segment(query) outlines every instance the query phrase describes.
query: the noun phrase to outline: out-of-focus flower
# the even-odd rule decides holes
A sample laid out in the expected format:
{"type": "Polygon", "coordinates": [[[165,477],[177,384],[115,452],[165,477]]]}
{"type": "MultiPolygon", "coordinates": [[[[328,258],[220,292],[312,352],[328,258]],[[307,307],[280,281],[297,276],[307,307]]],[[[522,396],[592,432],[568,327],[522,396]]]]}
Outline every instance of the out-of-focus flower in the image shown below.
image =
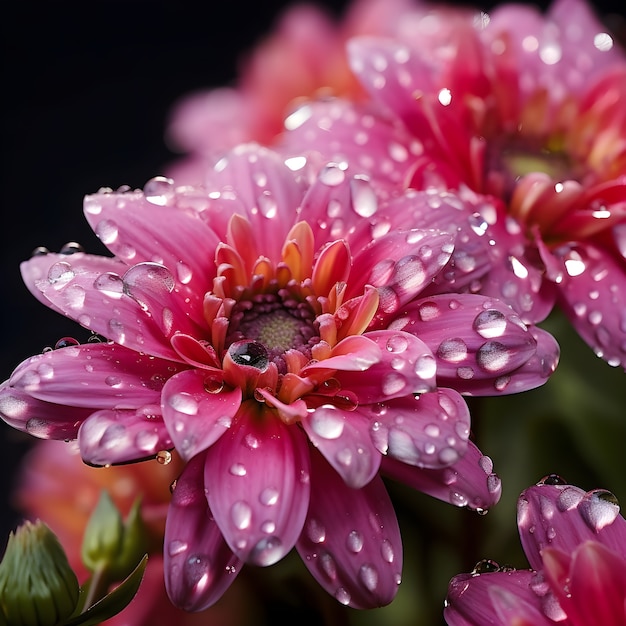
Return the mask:
{"type": "Polygon", "coordinates": [[[163,622],[191,626],[205,624],[208,618],[220,624],[240,624],[250,615],[237,590],[211,609],[195,614],[188,613],[175,607],[168,598],[164,585],[162,546],[166,516],[171,494],[169,487],[184,466],[180,458],[174,451],[169,464],[141,463],[105,468],[92,468],[81,460],[77,442],[42,441],[35,444],[23,461],[12,499],[15,507],[30,519],[44,519],[60,540],[72,569],[78,576],[79,581],[84,582],[90,574],[81,557],[81,547],[88,522],[103,490],[107,492],[115,505],[126,518],[130,512],[132,504],[140,493],[141,499],[141,515],[146,533],[149,556],[141,585],[132,602],[121,613],[103,622],[108,626],[141,626],[163,622]]]}
{"type": "Polygon", "coordinates": [[[456,220],[461,230],[478,233],[458,242],[450,267],[461,268],[471,262],[477,248],[491,260],[487,271],[466,288],[502,298],[513,306],[527,323],[542,321],[558,302],[584,340],[611,366],[626,364],[626,57],[582,0],[556,0],[545,17],[534,7],[504,3],[489,15],[467,9],[415,7],[413,19],[404,18],[394,37],[356,37],[347,44],[351,66],[373,98],[369,105],[342,100],[306,104],[289,116],[284,146],[298,152],[308,147],[320,151],[326,159],[345,160],[354,171],[367,172],[391,194],[398,187],[457,189],[466,198],[478,193],[487,209],[477,210],[472,199],[464,213],[439,210],[441,220],[456,220]]]}
{"type": "Polygon", "coordinates": [[[447,294],[421,299],[420,293],[447,263],[454,248],[454,236],[441,230],[414,228],[410,208],[427,201],[428,194],[411,191],[380,206],[366,179],[348,176],[339,164],[329,163],[309,185],[307,168],[266,148],[242,144],[215,166],[205,188],[177,187],[165,177],[149,181],[143,190],[102,191],[85,199],[84,213],[95,232],[116,257],[40,253],[22,264],[23,279],[38,299],[108,340],[47,351],[24,361],[0,388],[0,414],[8,424],[42,438],[77,439],[83,460],[97,466],[167,456],[173,447],[187,463],[175,486],[165,529],[165,564],[167,590],[176,604],[188,610],[201,610],[218,600],[246,562],[264,566],[277,562],[295,546],[315,579],[341,603],[361,608],[386,604],[394,597],[401,577],[402,549],[396,515],[379,473],[386,473],[444,500],[482,510],[497,502],[501,489],[490,463],[469,440],[470,414],[461,394],[492,395],[520,392],[543,384],[556,366],[559,346],[547,332],[525,326],[511,308],[492,298],[474,294],[447,294]]]}
{"type": "Polygon", "coordinates": [[[338,20],[313,2],[298,2],[288,7],[280,17],[275,29],[260,41],[242,60],[240,72],[233,87],[222,86],[186,95],[173,107],[166,133],[167,142],[176,152],[185,152],[187,156],[171,164],[165,172],[180,184],[195,184],[203,182],[208,168],[227,151],[239,143],[253,141],[269,146],[284,129],[284,119],[302,100],[314,97],[346,96],[357,100],[365,96],[365,92],[349,67],[345,49],[346,41],[356,35],[392,33],[399,18],[411,5],[411,0],[357,0],[348,6],[345,15],[338,20]]]}
{"type": "Polygon", "coordinates": [[[522,545],[533,570],[516,570],[509,567],[500,568],[492,561],[482,561],[473,572],[456,576],[450,582],[444,615],[449,626],[479,626],[490,625],[548,626],[554,624],[565,626],[623,626],[626,622],[626,521],[619,513],[619,506],[614,495],[602,489],[585,492],[553,475],[522,493],[518,502],[518,524],[522,545]]]}

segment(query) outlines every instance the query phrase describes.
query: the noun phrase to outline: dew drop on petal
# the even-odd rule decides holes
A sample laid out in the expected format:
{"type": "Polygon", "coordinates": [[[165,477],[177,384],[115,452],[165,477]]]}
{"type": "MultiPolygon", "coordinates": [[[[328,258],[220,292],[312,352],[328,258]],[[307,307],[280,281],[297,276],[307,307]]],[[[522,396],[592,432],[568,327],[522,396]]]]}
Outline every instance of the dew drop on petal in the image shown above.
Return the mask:
{"type": "Polygon", "coordinates": [[[432,355],[428,354],[427,355],[423,355],[418,358],[415,363],[414,370],[417,376],[422,379],[425,380],[432,378],[436,374],[437,364],[435,359],[432,355]]]}
{"type": "Polygon", "coordinates": [[[230,466],[229,471],[229,473],[234,476],[244,476],[248,473],[244,465],[240,463],[234,463],[230,466]]]}
{"type": "Polygon", "coordinates": [[[233,523],[237,529],[242,530],[249,528],[251,522],[252,510],[249,504],[243,501],[236,501],[231,508],[231,518],[233,523]]]}
{"type": "Polygon", "coordinates": [[[357,553],[361,551],[364,544],[364,540],[362,534],[355,530],[352,530],[348,535],[346,544],[348,549],[353,553],[357,553]]]}
{"type": "Polygon", "coordinates": [[[262,504],[266,506],[272,506],[276,504],[279,497],[279,493],[278,489],[270,487],[266,487],[260,494],[259,499],[262,504]]]}
{"type": "Polygon", "coordinates": [[[311,417],[311,427],[316,434],[322,438],[330,440],[339,438],[343,432],[344,426],[344,419],[339,411],[314,411],[311,417]]]}
{"type": "Polygon", "coordinates": [[[263,567],[271,565],[281,559],[284,553],[283,545],[280,539],[276,535],[261,539],[256,545],[250,555],[250,560],[255,564],[263,567]]]}
{"type": "Polygon", "coordinates": [[[401,353],[405,351],[409,347],[409,343],[406,337],[402,335],[394,335],[388,339],[386,346],[387,350],[394,353],[401,353]]]}
{"type": "Polygon", "coordinates": [[[183,569],[183,577],[185,582],[185,586],[189,588],[194,589],[195,593],[201,592],[210,583],[211,573],[210,561],[207,556],[195,554],[189,557],[185,562],[183,569]]]}
{"type": "Polygon", "coordinates": [[[360,580],[370,592],[374,592],[378,586],[378,571],[373,565],[369,564],[365,564],[360,567],[359,572],[359,578],[360,580]]]}
{"type": "Polygon", "coordinates": [[[437,350],[437,356],[441,359],[450,362],[458,362],[464,360],[467,356],[467,346],[462,338],[452,338],[442,341],[437,350]]]}
{"type": "Polygon", "coordinates": [[[342,183],[345,179],[345,173],[337,164],[331,163],[325,166],[322,170],[319,175],[319,180],[323,183],[328,186],[336,186],[342,183]]]}
{"type": "Polygon", "coordinates": [[[172,179],[161,176],[157,176],[148,181],[144,186],[143,190],[146,200],[151,203],[160,206],[166,206],[174,196],[174,182],[172,179]]]}
{"type": "Polygon", "coordinates": [[[585,523],[593,530],[597,532],[606,526],[612,524],[618,516],[620,509],[618,501],[614,494],[606,490],[601,489],[597,489],[587,493],[578,505],[578,509],[585,523]]]}
{"type": "Polygon", "coordinates": [[[137,433],[135,437],[135,444],[139,450],[148,451],[152,451],[159,441],[159,436],[157,431],[153,430],[142,430],[137,433]]]}
{"type": "Polygon", "coordinates": [[[326,538],[326,531],[324,526],[314,518],[310,518],[308,522],[307,521],[306,531],[308,538],[314,543],[319,544],[324,542],[326,538]]]}
{"type": "Polygon", "coordinates": [[[334,595],[335,599],[342,605],[346,606],[350,603],[351,597],[348,591],[345,588],[341,587],[336,590],[334,595]]]}
{"type": "Polygon", "coordinates": [[[382,390],[384,394],[388,395],[392,395],[396,394],[400,392],[406,387],[407,383],[406,378],[400,374],[395,372],[386,374],[382,382],[382,390]]]}
{"type": "Polygon", "coordinates": [[[507,347],[502,343],[495,341],[490,341],[482,345],[478,350],[476,354],[476,361],[480,368],[487,372],[496,372],[504,369],[508,364],[510,357],[507,347]]]}
{"type": "Polygon", "coordinates": [[[585,494],[578,488],[570,486],[566,486],[559,494],[557,500],[557,508],[561,511],[565,511],[570,510],[578,506],[579,503],[585,494]]]}
{"type": "Polygon", "coordinates": [[[489,309],[481,312],[475,317],[473,324],[473,329],[483,338],[489,339],[502,336],[505,331],[507,323],[504,314],[497,310],[493,309],[489,309]]]}
{"type": "Polygon", "coordinates": [[[171,540],[168,545],[168,552],[171,557],[175,556],[182,553],[188,549],[188,545],[186,542],[178,540],[171,540]]]}

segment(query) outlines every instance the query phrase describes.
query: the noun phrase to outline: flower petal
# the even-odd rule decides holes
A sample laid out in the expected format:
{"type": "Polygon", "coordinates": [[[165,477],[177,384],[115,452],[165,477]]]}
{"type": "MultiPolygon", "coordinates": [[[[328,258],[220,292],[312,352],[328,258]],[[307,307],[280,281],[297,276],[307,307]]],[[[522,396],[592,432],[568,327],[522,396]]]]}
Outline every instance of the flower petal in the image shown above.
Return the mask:
{"type": "MultiPolygon", "coordinates": [[[[443,294],[414,302],[403,309],[403,316],[392,322],[391,327],[415,334],[429,346],[437,360],[437,379],[439,385],[452,387],[461,392],[476,395],[493,395],[494,391],[504,393],[523,390],[521,382],[509,389],[509,385],[516,369],[522,367],[537,351],[537,340],[511,308],[498,300],[475,294],[443,294]]],[[[528,376],[524,379],[528,389],[544,383],[547,377],[539,376],[528,376]]]]}
{"type": "Polygon", "coordinates": [[[166,521],[164,543],[164,564],[166,591],[175,605],[187,611],[200,611],[217,602],[239,573],[242,563],[230,550],[213,518],[205,496],[203,480],[204,455],[200,454],[189,462],[176,482],[166,521]]]}
{"type": "Polygon", "coordinates": [[[218,234],[221,240],[225,241],[231,214],[235,212],[246,216],[252,225],[258,243],[263,243],[258,249],[262,248],[273,263],[280,263],[283,243],[289,231],[296,222],[297,213],[295,210],[301,202],[304,188],[278,154],[254,143],[239,145],[224,156],[207,175],[206,188],[210,195],[220,194],[211,211],[211,225],[218,234]]]}
{"type": "Polygon", "coordinates": [[[594,351],[611,365],[626,368],[626,270],[623,264],[618,264],[609,252],[591,244],[568,245],[554,252],[565,268],[564,277],[559,292],[559,301],[562,308],[579,334],[594,351]]]}
{"type": "Polygon", "coordinates": [[[340,371],[335,374],[335,378],[339,381],[341,388],[355,393],[360,405],[382,402],[398,397],[435,390],[436,362],[428,346],[414,335],[400,331],[379,330],[367,332],[364,336],[379,344],[381,359],[363,372],[340,371]]]}
{"type": "Polygon", "coordinates": [[[585,493],[582,489],[569,485],[543,483],[526,489],[519,497],[517,515],[521,541],[527,558],[534,569],[541,569],[542,565],[541,550],[546,547],[554,547],[568,554],[572,553],[578,545],[587,540],[598,541],[626,560],[626,521],[619,513],[619,508],[613,495],[604,490],[596,490],[585,493]]]}
{"type": "Polygon", "coordinates": [[[369,419],[357,412],[348,412],[331,405],[322,405],[309,413],[301,422],[304,429],[313,445],[319,450],[348,486],[355,488],[359,488],[369,483],[379,469],[381,458],[380,452],[375,448],[369,435],[369,419]]]}
{"type": "Polygon", "coordinates": [[[540,598],[529,589],[534,573],[528,570],[512,570],[514,571],[490,572],[479,574],[461,574],[453,577],[449,584],[444,611],[444,617],[448,626],[484,626],[488,624],[514,624],[518,626],[551,626],[554,622],[546,617],[541,609],[540,598]]]}
{"type": "Polygon", "coordinates": [[[388,234],[372,241],[369,245],[355,253],[352,266],[354,270],[350,277],[347,298],[353,297],[361,293],[367,284],[378,288],[380,297],[380,309],[383,314],[388,315],[395,313],[398,309],[415,297],[447,263],[453,250],[454,235],[432,230],[413,229],[406,231],[395,230],[388,234]]]}
{"type": "Polygon", "coordinates": [[[28,284],[32,283],[35,272],[40,276],[34,286],[41,292],[39,299],[47,302],[48,306],[75,320],[84,327],[122,345],[159,357],[178,360],[178,356],[164,336],[162,328],[144,311],[136,300],[125,294],[123,278],[117,273],[102,273],[103,263],[98,257],[76,254],[70,256],[48,254],[22,263],[22,271],[28,284]]]}
{"type": "Polygon", "coordinates": [[[135,409],[144,405],[160,404],[161,392],[165,381],[184,367],[179,364],[152,358],[113,344],[96,343],[65,347],[36,355],[25,361],[16,368],[9,381],[10,386],[23,391],[37,399],[68,406],[89,407],[93,409],[135,409]]]}
{"type": "Polygon", "coordinates": [[[467,448],[470,425],[470,414],[466,404],[462,397],[453,389],[440,389],[434,392],[422,394],[416,397],[410,395],[368,407],[370,411],[371,425],[371,435],[377,449],[383,454],[407,464],[424,468],[441,468],[453,465],[463,456],[467,448]]]}
{"type": "Polygon", "coordinates": [[[189,460],[201,451],[209,447],[227,431],[241,404],[242,393],[241,389],[224,386],[222,379],[211,372],[196,369],[182,372],[172,377],[164,386],[162,395],[163,419],[170,433],[176,449],[185,460],[189,460]]]}
{"type": "Polygon", "coordinates": [[[466,452],[458,461],[448,467],[437,469],[415,467],[388,456],[383,457],[381,468],[383,474],[416,490],[425,493],[445,502],[483,512],[488,510],[499,501],[502,491],[500,478],[493,472],[493,464],[490,458],[483,455],[472,441],[468,441],[466,452]]]}
{"type": "Polygon", "coordinates": [[[391,602],[397,593],[402,571],[402,547],[400,533],[393,506],[382,480],[376,475],[372,481],[360,489],[351,489],[339,478],[332,467],[316,452],[311,454],[311,500],[305,526],[296,546],[300,556],[311,573],[321,586],[341,603],[358,609],[367,609],[385,605],[391,602]]]}
{"type": "Polygon", "coordinates": [[[216,521],[233,552],[244,561],[261,566],[268,566],[283,558],[293,547],[301,531],[309,504],[309,457],[306,438],[298,427],[285,425],[270,411],[265,411],[254,400],[243,403],[229,430],[208,450],[205,467],[205,483],[208,501],[216,521]]]}
{"type": "Polygon", "coordinates": [[[137,410],[102,410],[92,413],[81,425],[78,432],[79,449],[84,463],[95,466],[106,466],[144,460],[155,457],[158,451],[173,448],[172,440],[160,415],[160,405],[144,406],[137,410]]]}
{"type": "Polygon", "coordinates": [[[0,418],[12,427],[36,437],[46,439],[70,440],[76,438],[80,424],[92,413],[93,409],[89,408],[65,406],[38,400],[22,390],[12,387],[6,381],[0,388],[0,418]]]}
{"type": "Polygon", "coordinates": [[[84,214],[91,227],[104,244],[120,259],[131,265],[144,262],[154,262],[166,266],[175,278],[178,289],[184,293],[183,297],[197,297],[207,292],[216,273],[213,252],[219,242],[217,235],[201,218],[198,211],[191,209],[195,204],[187,200],[183,192],[178,192],[170,179],[160,177],[148,182],[142,191],[117,193],[105,192],[86,196],[84,202],[84,214]]]}

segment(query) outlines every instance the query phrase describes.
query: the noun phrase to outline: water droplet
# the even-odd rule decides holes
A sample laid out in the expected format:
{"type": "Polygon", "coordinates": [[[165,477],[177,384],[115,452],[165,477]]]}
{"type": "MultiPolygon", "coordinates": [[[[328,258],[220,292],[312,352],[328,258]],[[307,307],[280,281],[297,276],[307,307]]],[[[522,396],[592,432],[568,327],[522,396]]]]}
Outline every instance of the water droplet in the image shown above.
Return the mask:
{"type": "Polygon", "coordinates": [[[249,528],[251,522],[252,510],[249,504],[243,501],[236,501],[231,508],[231,518],[236,528],[242,530],[249,528]]]}
{"type": "Polygon", "coordinates": [[[585,523],[593,530],[597,532],[606,526],[612,524],[618,516],[620,509],[618,500],[614,494],[604,489],[597,489],[587,493],[578,505],[578,509],[585,523]]]}
{"type": "Polygon", "coordinates": [[[366,588],[371,592],[375,591],[378,585],[378,571],[373,565],[369,564],[365,564],[360,567],[359,572],[359,578],[366,588]]]}
{"type": "Polygon", "coordinates": [[[167,465],[171,462],[172,458],[172,454],[167,450],[162,450],[157,452],[156,457],[155,457],[157,462],[162,465],[167,465]]]}
{"type": "Polygon", "coordinates": [[[342,435],[344,427],[344,419],[342,415],[339,411],[327,410],[321,410],[319,411],[314,411],[311,417],[311,427],[316,434],[325,439],[337,439],[342,435]]]}
{"type": "Polygon", "coordinates": [[[495,341],[490,341],[482,345],[478,350],[476,354],[476,362],[484,371],[493,373],[504,369],[508,364],[510,357],[507,347],[502,343],[495,341]]]}
{"type": "Polygon", "coordinates": [[[536,485],[567,485],[568,483],[566,480],[557,474],[549,474],[541,479],[536,485]]]}
{"type": "Polygon", "coordinates": [[[63,337],[56,342],[54,346],[54,350],[67,347],[79,345],[79,341],[71,337],[63,337]]]}
{"type": "Polygon", "coordinates": [[[362,535],[358,531],[354,530],[348,534],[346,545],[348,549],[353,553],[357,553],[361,551],[364,544],[364,540],[362,535]]]}
{"type": "Polygon", "coordinates": [[[493,309],[489,309],[481,312],[476,317],[473,323],[473,329],[483,338],[489,339],[502,336],[505,331],[507,323],[504,314],[497,310],[493,309]]]}
{"type": "Polygon", "coordinates": [[[437,350],[437,356],[443,360],[450,362],[459,362],[463,360],[467,357],[467,347],[462,338],[451,338],[442,341],[437,350]]]}
{"type": "Polygon", "coordinates": [[[48,271],[47,279],[50,284],[57,284],[62,285],[68,282],[74,278],[75,274],[70,264],[66,262],[58,262],[51,266],[48,271]]]}
{"type": "Polygon", "coordinates": [[[311,518],[308,522],[306,528],[306,532],[309,539],[314,543],[318,544],[324,542],[326,538],[326,531],[324,526],[315,519],[311,518]]]}
{"type": "Polygon", "coordinates": [[[244,465],[240,463],[234,463],[230,466],[229,470],[230,474],[234,476],[244,476],[248,473],[244,465]]]}
{"type": "Polygon", "coordinates": [[[262,215],[266,218],[271,219],[276,217],[278,213],[278,205],[276,200],[268,190],[266,190],[258,197],[257,201],[259,209],[262,215]]]}
{"type": "Polygon", "coordinates": [[[406,337],[402,335],[394,335],[388,339],[386,346],[387,350],[394,353],[401,353],[405,351],[409,347],[409,343],[406,337]]]}
{"type": "Polygon", "coordinates": [[[157,431],[151,430],[142,430],[137,433],[135,437],[135,443],[138,449],[145,451],[152,451],[159,442],[159,436],[157,431]]]}
{"type": "Polygon", "coordinates": [[[426,302],[419,305],[418,311],[421,321],[429,321],[435,319],[440,316],[440,311],[438,305],[433,302],[426,302]]]}
{"type": "Polygon", "coordinates": [[[284,551],[282,542],[278,537],[273,536],[261,539],[256,545],[250,555],[251,562],[257,565],[265,567],[273,564],[282,558],[284,551]]]}
{"type": "Polygon", "coordinates": [[[378,205],[376,196],[368,180],[357,176],[350,183],[352,195],[352,205],[355,212],[360,216],[366,218],[371,218],[377,211],[378,205]]]}
{"type": "Polygon", "coordinates": [[[276,504],[278,500],[279,496],[279,491],[275,488],[269,487],[265,489],[264,488],[259,497],[260,502],[266,506],[272,506],[276,504]]]}
{"type": "Polygon", "coordinates": [[[407,384],[406,378],[402,375],[396,372],[392,372],[387,374],[384,378],[382,382],[382,390],[385,395],[393,395],[398,393],[404,389],[407,384]]]}
{"type": "Polygon", "coordinates": [[[420,356],[416,361],[414,368],[415,373],[420,379],[427,380],[435,376],[437,367],[436,359],[430,354],[420,356]]]}
{"type": "Polygon", "coordinates": [[[319,175],[319,180],[327,186],[336,186],[342,183],[345,179],[345,173],[338,164],[332,163],[328,163],[321,171],[319,175]]]}
{"type": "Polygon", "coordinates": [[[191,555],[185,562],[183,569],[183,577],[185,582],[185,586],[193,590],[197,593],[202,591],[209,583],[211,576],[210,559],[204,555],[191,555]]]}
{"type": "Polygon", "coordinates": [[[171,557],[175,556],[182,553],[188,549],[188,545],[186,542],[178,540],[171,540],[168,546],[168,552],[171,557]]]}
{"type": "Polygon", "coordinates": [[[348,591],[345,588],[341,587],[336,590],[334,595],[335,599],[342,605],[346,606],[351,602],[351,597],[348,591]]]}
{"type": "Polygon", "coordinates": [[[146,182],[143,189],[144,195],[147,201],[158,206],[166,206],[174,196],[174,182],[172,179],[161,176],[157,176],[146,182]]]}
{"type": "Polygon", "coordinates": [[[490,559],[482,559],[475,565],[471,573],[473,575],[480,575],[480,574],[496,572],[499,570],[499,566],[497,562],[490,559]]]}
{"type": "Polygon", "coordinates": [[[198,403],[189,393],[183,392],[182,392],[171,395],[167,400],[169,405],[177,412],[192,416],[197,414],[198,410],[198,403]]]}

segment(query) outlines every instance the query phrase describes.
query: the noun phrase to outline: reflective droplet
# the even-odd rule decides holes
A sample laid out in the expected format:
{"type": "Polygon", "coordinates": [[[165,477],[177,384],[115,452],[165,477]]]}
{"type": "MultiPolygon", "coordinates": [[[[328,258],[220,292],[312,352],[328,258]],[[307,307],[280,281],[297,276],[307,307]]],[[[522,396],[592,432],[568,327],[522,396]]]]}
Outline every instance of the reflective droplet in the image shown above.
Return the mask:
{"type": "Polygon", "coordinates": [[[236,528],[240,530],[245,530],[250,526],[252,514],[252,510],[249,504],[243,501],[236,501],[231,508],[231,519],[236,528]]]}
{"type": "Polygon", "coordinates": [[[473,329],[482,337],[488,339],[501,336],[504,334],[507,323],[504,314],[497,310],[493,309],[489,309],[478,314],[473,323],[473,329]]]}
{"type": "Polygon", "coordinates": [[[452,338],[442,341],[437,350],[437,356],[443,360],[450,362],[459,362],[463,360],[467,357],[467,347],[462,338],[452,338]]]}
{"type": "Polygon", "coordinates": [[[359,578],[360,580],[368,590],[372,592],[375,591],[378,585],[378,571],[373,565],[365,564],[360,567],[359,572],[359,578]]]}
{"type": "Polygon", "coordinates": [[[491,372],[496,372],[505,369],[510,359],[510,356],[507,347],[502,343],[495,341],[491,341],[482,345],[478,350],[476,354],[476,362],[484,371],[491,372]]]}
{"type": "Polygon", "coordinates": [[[283,545],[280,539],[274,535],[260,540],[253,549],[250,555],[251,562],[262,567],[268,566],[273,564],[282,558],[284,552],[283,545]]]}
{"type": "Polygon", "coordinates": [[[358,531],[354,530],[348,534],[346,545],[348,549],[353,553],[357,553],[361,551],[364,544],[364,540],[362,535],[358,531]]]}
{"type": "Polygon", "coordinates": [[[311,418],[311,427],[316,434],[325,439],[331,440],[339,438],[342,435],[344,427],[344,419],[340,411],[326,410],[313,411],[311,418]]]}
{"type": "Polygon", "coordinates": [[[577,507],[585,523],[593,530],[597,532],[606,526],[612,524],[618,516],[620,511],[619,502],[614,494],[606,490],[601,489],[597,489],[586,493],[577,507]]]}
{"type": "Polygon", "coordinates": [[[172,458],[172,454],[167,450],[162,450],[158,452],[157,451],[156,458],[155,456],[157,462],[162,465],[167,465],[171,462],[172,458]]]}
{"type": "Polygon", "coordinates": [[[172,179],[161,176],[157,176],[146,182],[143,189],[144,195],[147,201],[158,206],[166,206],[174,196],[174,182],[172,179]]]}

